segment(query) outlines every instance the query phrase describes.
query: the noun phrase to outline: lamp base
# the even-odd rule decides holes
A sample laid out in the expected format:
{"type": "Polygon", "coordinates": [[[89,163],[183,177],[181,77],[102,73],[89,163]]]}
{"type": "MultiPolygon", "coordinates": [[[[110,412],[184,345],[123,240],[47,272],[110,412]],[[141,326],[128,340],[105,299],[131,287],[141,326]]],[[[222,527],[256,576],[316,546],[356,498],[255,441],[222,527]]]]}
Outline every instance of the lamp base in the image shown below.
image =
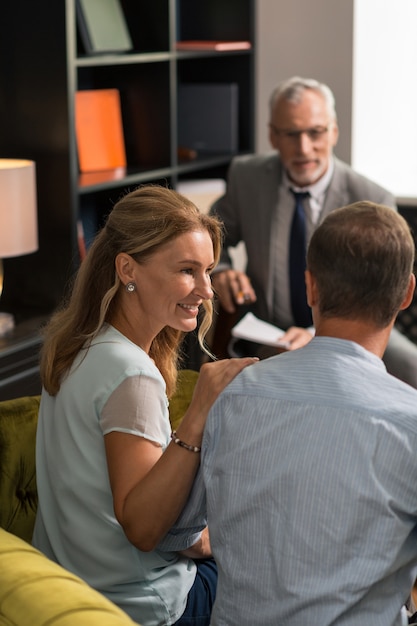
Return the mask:
{"type": "Polygon", "coordinates": [[[0,312],[0,337],[2,337],[8,334],[14,328],[15,324],[13,315],[4,312],[0,312]]]}

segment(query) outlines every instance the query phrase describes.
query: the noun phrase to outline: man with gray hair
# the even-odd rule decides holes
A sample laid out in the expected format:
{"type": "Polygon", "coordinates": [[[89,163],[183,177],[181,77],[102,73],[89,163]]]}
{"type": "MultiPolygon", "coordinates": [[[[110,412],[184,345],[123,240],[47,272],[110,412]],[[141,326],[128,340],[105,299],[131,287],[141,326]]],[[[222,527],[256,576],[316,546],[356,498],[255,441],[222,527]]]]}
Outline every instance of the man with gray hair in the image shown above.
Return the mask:
{"type": "MultiPolygon", "coordinates": [[[[248,309],[258,317],[286,330],[282,340],[288,343],[290,351],[305,345],[314,335],[310,310],[306,302],[304,279],[306,247],[315,229],[332,210],[362,200],[376,202],[396,209],[395,199],[391,193],[356,172],[333,154],[339,134],[333,93],[328,86],[313,79],[294,77],[280,83],[270,96],[269,138],[274,151],[265,155],[253,155],[234,158],[230,166],[226,194],[213,205],[211,211],[219,216],[224,223],[226,233],[222,258],[212,278],[213,286],[224,312],[243,315],[248,309]],[[228,248],[237,246],[243,240],[247,253],[246,272],[234,270],[228,248]]],[[[384,357],[389,372],[417,388],[417,347],[394,327],[384,357]]],[[[254,354],[255,346],[241,341],[233,347],[238,354],[254,354]]]]}

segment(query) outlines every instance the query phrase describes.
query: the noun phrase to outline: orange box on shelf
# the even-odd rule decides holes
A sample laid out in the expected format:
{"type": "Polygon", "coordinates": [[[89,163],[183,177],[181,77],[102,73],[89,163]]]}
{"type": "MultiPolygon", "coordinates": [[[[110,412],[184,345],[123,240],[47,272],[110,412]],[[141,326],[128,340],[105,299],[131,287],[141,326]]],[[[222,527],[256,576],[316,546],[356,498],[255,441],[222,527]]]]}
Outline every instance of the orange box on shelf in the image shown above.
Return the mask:
{"type": "Polygon", "coordinates": [[[115,169],[114,168],[126,167],[126,155],[120,101],[120,95],[117,89],[78,90],[75,95],[75,123],[79,165],[80,172],[90,172],[115,169]]]}

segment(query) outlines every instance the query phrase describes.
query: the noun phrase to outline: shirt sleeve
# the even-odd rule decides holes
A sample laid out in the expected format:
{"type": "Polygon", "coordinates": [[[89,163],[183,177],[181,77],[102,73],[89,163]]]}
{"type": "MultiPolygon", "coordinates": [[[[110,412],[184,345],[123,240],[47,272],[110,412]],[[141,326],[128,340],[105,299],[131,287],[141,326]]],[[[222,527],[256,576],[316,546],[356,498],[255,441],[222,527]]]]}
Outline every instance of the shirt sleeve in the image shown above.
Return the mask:
{"type": "Polygon", "coordinates": [[[197,542],[201,535],[202,530],[207,526],[206,503],[206,494],[201,469],[197,474],[187,502],[184,508],[173,527],[168,532],[157,548],[164,551],[174,551],[183,550],[188,548],[197,542]]]}
{"type": "Polygon", "coordinates": [[[143,437],[156,443],[165,449],[169,442],[171,431],[168,410],[168,401],[161,382],[157,379],[142,374],[128,377],[112,392],[104,406],[100,418],[100,423],[104,435],[114,431],[123,432],[143,437]]]}

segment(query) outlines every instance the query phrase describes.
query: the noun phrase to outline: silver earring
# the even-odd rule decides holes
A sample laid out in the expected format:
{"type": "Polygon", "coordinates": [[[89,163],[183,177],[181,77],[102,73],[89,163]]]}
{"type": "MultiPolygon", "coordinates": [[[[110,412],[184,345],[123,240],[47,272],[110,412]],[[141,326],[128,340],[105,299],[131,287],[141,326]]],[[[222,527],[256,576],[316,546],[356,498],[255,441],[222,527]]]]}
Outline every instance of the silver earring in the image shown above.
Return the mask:
{"type": "Polygon", "coordinates": [[[131,281],[132,282],[128,282],[125,286],[126,291],[130,293],[134,292],[136,289],[136,285],[135,283],[131,281]]]}

